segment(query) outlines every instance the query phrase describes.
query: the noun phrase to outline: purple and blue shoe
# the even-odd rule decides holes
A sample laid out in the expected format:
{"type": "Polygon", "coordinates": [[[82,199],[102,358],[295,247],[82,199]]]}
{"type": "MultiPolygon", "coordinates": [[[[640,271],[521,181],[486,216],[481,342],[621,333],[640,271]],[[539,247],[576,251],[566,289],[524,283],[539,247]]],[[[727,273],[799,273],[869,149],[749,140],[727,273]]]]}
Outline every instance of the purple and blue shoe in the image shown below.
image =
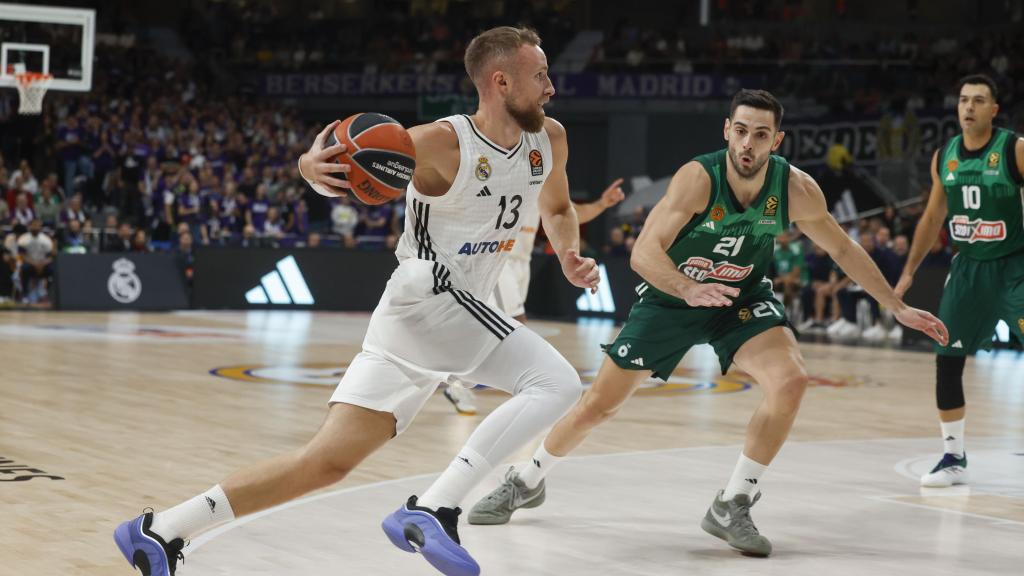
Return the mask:
{"type": "Polygon", "coordinates": [[[417,496],[411,496],[406,504],[383,520],[382,527],[388,537],[394,545],[401,549],[411,553],[420,552],[429,563],[446,576],[477,576],[481,573],[479,565],[461,545],[457,530],[458,517],[461,512],[460,508],[439,508],[435,510],[417,506],[417,496]]]}
{"type": "Polygon", "coordinates": [[[183,552],[184,542],[180,537],[166,542],[158,535],[150,530],[153,518],[153,512],[145,512],[143,515],[120,524],[114,532],[115,542],[127,561],[134,567],[139,569],[143,576],[174,576],[178,560],[184,561],[183,552]]]}

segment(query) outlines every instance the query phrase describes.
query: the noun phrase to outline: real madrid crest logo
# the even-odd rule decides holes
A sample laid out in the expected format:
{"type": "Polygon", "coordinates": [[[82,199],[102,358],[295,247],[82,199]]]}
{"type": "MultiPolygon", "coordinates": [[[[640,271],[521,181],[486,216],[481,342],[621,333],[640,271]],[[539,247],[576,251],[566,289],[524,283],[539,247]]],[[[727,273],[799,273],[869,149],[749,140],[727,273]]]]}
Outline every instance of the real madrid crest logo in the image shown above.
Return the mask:
{"type": "Polygon", "coordinates": [[[141,280],[135,272],[135,264],[126,258],[118,258],[112,265],[113,271],[108,280],[107,286],[110,296],[116,301],[123,304],[131,303],[138,299],[142,291],[141,280]]]}
{"type": "Polygon", "coordinates": [[[491,167],[488,160],[486,156],[481,155],[478,160],[478,164],[475,171],[476,176],[479,180],[484,181],[488,179],[491,174],[491,167]]]}

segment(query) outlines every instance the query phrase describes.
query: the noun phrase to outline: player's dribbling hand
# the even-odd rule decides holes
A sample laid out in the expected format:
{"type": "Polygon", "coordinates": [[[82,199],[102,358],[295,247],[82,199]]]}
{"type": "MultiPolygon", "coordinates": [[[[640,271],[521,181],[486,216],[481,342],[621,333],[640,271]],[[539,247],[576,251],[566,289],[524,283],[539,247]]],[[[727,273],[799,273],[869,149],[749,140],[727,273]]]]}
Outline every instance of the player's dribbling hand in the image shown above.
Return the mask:
{"type": "Polygon", "coordinates": [[[686,283],[682,290],[680,295],[685,302],[691,306],[698,307],[724,307],[732,305],[733,301],[729,298],[739,296],[739,289],[737,288],[715,283],[700,283],[693,281],[686,283]]]}
{"type": "Polygon", "coordinates": [[[350,165],[335,163],[332,159],[346,150],[346,146],[340,143],[325,148],[328,136],[341,121],[337,119],[326,126],[317,136],[307,152],[302,155],[299,160],[300,173],[309,184],[319,193],[326,196],[345,196],[351,187],[349,182],[336,177],[336,173],[346,173],[350,171],[350,165]]]}
{"type": "Polygon", "coordinates": [[[590,288],[592,293],[596,293],[599,282],[600,273],[595,260],[591,258],[580,257],[576,250],[567,250],[561,261],[562,269],[565,276],[572,285],[582,288],[590,288]]]}
{"type": "Polygon", "coordinates": [[[948,345],[948,331],[945,325],[937,318],[929,312],[907,306],[895,314],[895,319],[902,324],[910,328],[921,331],[943,346],[948,345]]]}

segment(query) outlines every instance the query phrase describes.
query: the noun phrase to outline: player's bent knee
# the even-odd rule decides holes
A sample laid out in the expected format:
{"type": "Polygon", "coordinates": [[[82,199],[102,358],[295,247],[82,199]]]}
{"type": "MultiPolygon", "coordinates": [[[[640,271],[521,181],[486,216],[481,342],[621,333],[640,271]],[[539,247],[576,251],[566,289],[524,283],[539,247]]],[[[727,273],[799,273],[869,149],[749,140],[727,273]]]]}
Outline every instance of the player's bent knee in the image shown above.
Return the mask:
{"type": "Polygon", "coordinates": [[[557,402],[567,410],[579,401],[583,391],[582,384],[578,373],[564,358],[558,357],[561,361],[559,366],[551,376],[555,384],[557,398],[557,402]]]}
{"type": "Polygon", "coordinates": [[[779,401],[798,404],[800,401],[809,383],[809,378],[805,371],[795,371],[779,377],[776,381],[780,383],[776,386],[766,387],[766,394],[774,397],[779,401]]]}

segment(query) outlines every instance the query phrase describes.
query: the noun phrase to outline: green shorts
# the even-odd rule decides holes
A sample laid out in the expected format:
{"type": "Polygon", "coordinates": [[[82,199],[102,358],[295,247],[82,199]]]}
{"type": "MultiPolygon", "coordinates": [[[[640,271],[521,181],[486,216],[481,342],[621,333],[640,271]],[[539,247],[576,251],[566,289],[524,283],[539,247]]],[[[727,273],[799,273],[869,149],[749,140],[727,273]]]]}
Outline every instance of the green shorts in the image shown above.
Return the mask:
{"type": "Polygon", "coordinates": [[[655,377],[667,380],[687,351],[696,344],[710,343],[719,357],[722,373],[726,373],[738,349],[751,338],[775,326],[791,326],[785,316],[783,306],[775,297],[768,284],[764,283],[734,301],[732,306],[724,308],[691,307],[670,301],[655,295],[643,297],[633,305],[628,318],[615,340],[602,348],[619,367],[630,370],[652,370],[655,377]]]}
{"type": "Polygon", "coordinates": [[[953,260],[940,303],[939,316],[949,330],[949,343],[946,347],[935,344],[935,350],[939,355],[956,356],[972,355],[980,349],[991,348],[996,325],[1000,319],[1004,320],[1013,332],[1024,339],[1024,252],[989,261],[980,261],[959,255],[953,260]]]}

